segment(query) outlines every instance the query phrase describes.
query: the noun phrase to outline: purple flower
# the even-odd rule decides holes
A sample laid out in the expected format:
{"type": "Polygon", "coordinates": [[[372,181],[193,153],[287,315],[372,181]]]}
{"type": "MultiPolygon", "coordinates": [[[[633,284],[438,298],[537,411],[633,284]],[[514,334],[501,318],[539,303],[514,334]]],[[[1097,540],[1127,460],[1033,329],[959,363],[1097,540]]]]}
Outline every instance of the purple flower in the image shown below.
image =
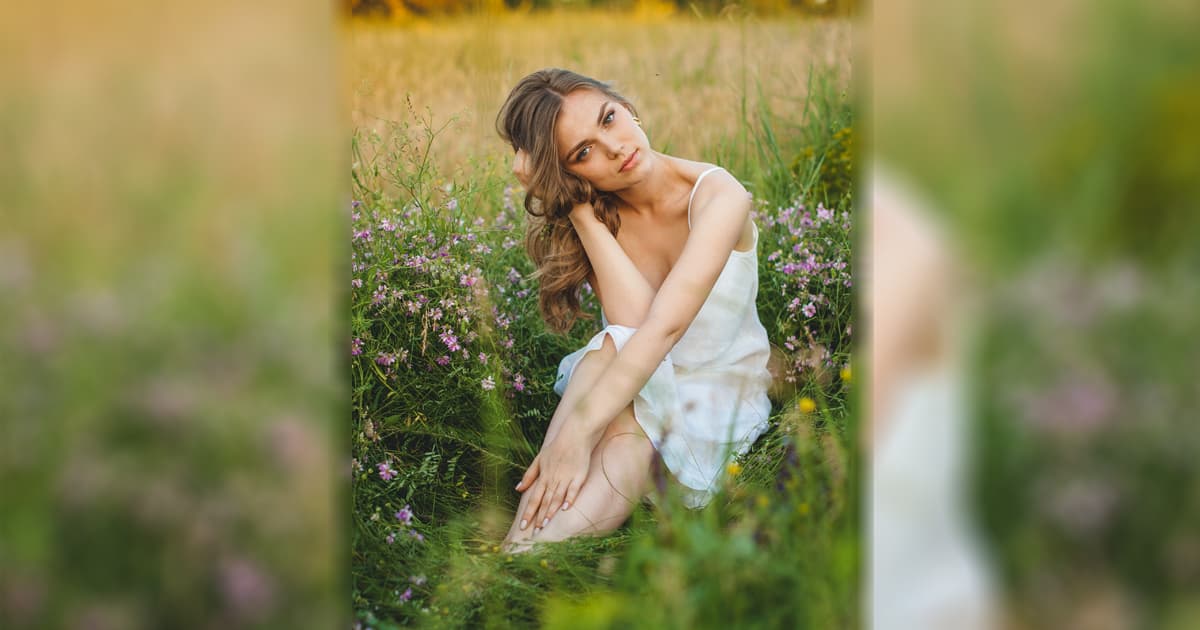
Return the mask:
{"type": "Polygon", "coordinates": [[[488,356],[484,353],[480,352],[478,356],[478,360],[482,365],[486,365],[488,360],[488,356]]]}
{"type": "Polygon", "coordinates": [[[425,540],[424,536],[415,530],[409,530],[410,537],[417,539],[418,542],[424,542],[425,540]]]}
{"type": "Polygon", "coordinates": [[[448,329],[441,333],[440,338],[444,345],[448,348],[450,352],[456,352],[461,349],[456,336],[448,329]]]}
{"type": "Polygon", "coordinates": [[[394,354],[380,353],[375,360],[377,364],[384,366],[389,366],[395,363],[396,359],[394,354]]]}
{"type": "Polygon", "coordinates": [[[407,503],[404,507],[395,513],[395,518],[405,525],[410,527],[413,514],[410,507],[407,503]]]}
{"type": "Polygon", "coordinates": [[[805,316],[810,318],[816,315],[816,308],[811,301],[802,308],[802,311],[805,316]]]}
{"type": "Polygon", "coordinates": [[[354,232],[353,240],[357,241],[359,240],[372,241],[371,230],[367,229],[366,230],[358,231],[354,232]]]}
{"type": "Polygon", "coordinates": [[[358,278],[354,278],[353,280],[352,278],[352,287],[356,288],[360,288],[364,285],[362,279],[358,278]]]}
{"type": "Polygon", "coordinates": [[[406,602],[411,600],[413,594],[411,587],[405,590],[399,597],[400,602],[406,602]]]}
{"type": "Polygon", "coordinates": [[[395,537],[394,533],[389,533],[386,537],[385,539],[386,543],[390,545],[395,543],[395,537]]]}
{"type": "Polygon", "coordinates": [[[490,375],[482,380],[481,384],[483,389],[489,391],[495,389],[495,384],[494,380],[490,375]]]}
{"type": "Polygon", "coordinates": [[[521,274],[514,268],[510,268],[507,275],[508,282],[515,284],[521,280],[521,274]]]}
{"type": "Polygon", "coordinates": [[[448,355],[444,355],[438,358],[434,361],[440,366],[445,366],[449,364],[451,360],[448,355]]]}
{"type": "Polygon", "coordinates": [[[818,220],[823,221],[831,221],[834,217],[834,213],[831,209],[824,208],[822,204],[818,204],[817,213],[818,220]]]}
{"type": "Polygon", "coordinates": [[[355,338],[352,342],[352,347],[351,352],[352,356],[358,356],[362,354],[362,340],[359,338],[355,338]]]}
{"type": "Polygon", "coordinates": [[[379,477],[385,481],[389,481],[399,474],[391,467],[390,462],[381,462],[377,464],[379,477]]]}
{"type": "Polygon", "coordinates": [[[515,375],[513,382],[513,387],[516,391],[521,392],[525,391],[525,386],[526,380],[524,376],[519,373],[515,375]]]}
{"type": "Polygon", "coordinates": [[[462,274],[459,279],[460,285],[468,287],[472,286],[476,284],[479,279],[475,277],[467,274],[462,274]]]}

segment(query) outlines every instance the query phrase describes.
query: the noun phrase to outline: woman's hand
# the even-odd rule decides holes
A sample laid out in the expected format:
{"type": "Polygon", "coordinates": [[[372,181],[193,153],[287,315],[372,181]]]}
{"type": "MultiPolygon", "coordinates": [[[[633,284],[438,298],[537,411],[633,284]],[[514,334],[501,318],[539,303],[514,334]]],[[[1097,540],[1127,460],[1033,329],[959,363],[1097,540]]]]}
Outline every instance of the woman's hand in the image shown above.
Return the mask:
{"type": "Polygon", "coordinates": [[[588,202],[575,205],[570,214],[569,218],[577,230],[586,225],[593,223],[603,225],[602,221],[596,217],[593,205],[588,202]]]}
{"type": "Polygon", "coordinates": [[[512,172],[527,193],[529,190],[529,182],[531,175],[531,165],[529,155],[524,149],[518,149],[514,157],[512,172]]]}
{"type": "Polygon", "coordinates": [[[531,465],[517,488],[529,494],[530,499],[521,518],[520,526],[523,531],[531,524],[536,528],[543,528],[559,509],[569,509],[576,499],[588,472],[592,447],[587,438],[574,431],[566,431],[547,443],[531,465]]]}

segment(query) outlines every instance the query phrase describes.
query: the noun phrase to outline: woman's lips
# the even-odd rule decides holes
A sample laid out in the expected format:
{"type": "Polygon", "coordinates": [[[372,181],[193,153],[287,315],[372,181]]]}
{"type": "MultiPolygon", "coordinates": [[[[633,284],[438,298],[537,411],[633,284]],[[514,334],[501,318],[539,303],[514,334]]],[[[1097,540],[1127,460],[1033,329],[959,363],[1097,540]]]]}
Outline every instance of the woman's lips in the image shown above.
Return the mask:
{"type": "Polygon", "coordinates": [[[638,157],[640,149],[636,149],[626,160],[622,165],[619,172],[624,172],[630,168],[636,161],[638,157]]]}

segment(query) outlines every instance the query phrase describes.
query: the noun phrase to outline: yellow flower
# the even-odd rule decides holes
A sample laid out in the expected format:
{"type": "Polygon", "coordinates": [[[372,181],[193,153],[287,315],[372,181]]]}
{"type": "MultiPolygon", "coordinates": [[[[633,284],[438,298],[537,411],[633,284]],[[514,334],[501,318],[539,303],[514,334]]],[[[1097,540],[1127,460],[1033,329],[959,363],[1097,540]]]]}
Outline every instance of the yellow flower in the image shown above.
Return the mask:
{"type": "Polygon", "coordinates": [[[543,568],[548,568],[549,566],[548,561],[544,559],[542,559],[539,564],[543,568]]]}
{"type": "Polygon", "coordinates": [[[759,494],[756,498],[756,502],[759,508],[765,508],[769,505],[769,501],[768,497],[764,494],[759,494]]]}
{"type": "Polygon", "coordinates": [[[816,404],[814,400],[808,397],[802,397],[799,401],[798,406],[800,411],[806,414],[811,413],[816,410],[816,404]]]}
{"type": "Polygon", "coordinates": [[[740,474],[742,470],[742,466],[736,462],[730,462],[726,467],[727,473],[731,476],[736,476],[740,474]]]}
{"type": "Polygon", "coordinates": [[[841,369],[840,374],[841,380],[847,383],[851,382],[852,378],[852,372],[851,367],[848,365],[841,369]]]}
{"type": "Polygon", "coordinates": [[[491,550],[492,550],[493,553],[498,553],[500,550],[500,548],[501,547],[493,545],[491,550]]]}

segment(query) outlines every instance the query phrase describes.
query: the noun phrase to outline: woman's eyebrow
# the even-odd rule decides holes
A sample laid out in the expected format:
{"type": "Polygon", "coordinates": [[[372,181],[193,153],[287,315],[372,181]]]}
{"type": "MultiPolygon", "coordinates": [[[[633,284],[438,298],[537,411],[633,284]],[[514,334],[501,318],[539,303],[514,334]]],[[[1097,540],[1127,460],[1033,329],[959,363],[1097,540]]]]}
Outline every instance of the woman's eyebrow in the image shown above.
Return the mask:
{"type": "MultiPolygon", "coordinates": [[[[597,120],[597,126],[601,125],[606,111],[611,102],[607,100],[602,104],[597,120]]],[[[568,158],[589,141],[585,139],[579,142],[569,151],[566,154],[562,159],[566,160],[568,158]]]]}

